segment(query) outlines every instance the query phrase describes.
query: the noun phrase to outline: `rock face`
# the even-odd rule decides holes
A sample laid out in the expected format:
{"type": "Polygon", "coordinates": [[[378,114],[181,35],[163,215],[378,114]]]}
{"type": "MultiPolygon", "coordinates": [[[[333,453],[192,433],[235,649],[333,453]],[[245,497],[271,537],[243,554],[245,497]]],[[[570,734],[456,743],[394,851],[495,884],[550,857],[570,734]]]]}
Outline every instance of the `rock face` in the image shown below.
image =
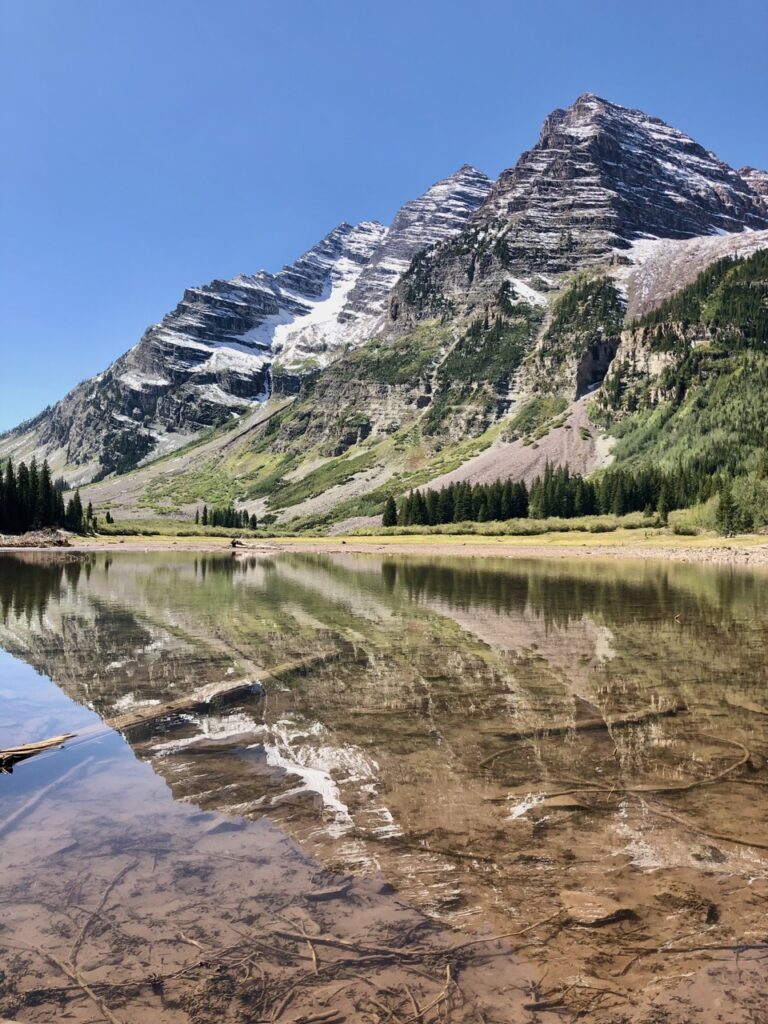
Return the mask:
{"type": "Polygon", "coordinates": [[[556,110],[546,118],[537,144],[499,177],[489,197],[460,234],[431,250],[403,277],[391,307],[393,321],[409,322],[487,299],[505,278],[541,279],[585,265],[617,260],[640,237],[677,239],[768,228],[768,212],[762,192],[766,184],[761,171],[740,175],[683,133],[646,114],[585,94],[566,110],[556,110]]]}
{"type": "Polygon", "coordinates": [[[175,309],[146,331],[138,344],[103,373],[78,386],[59,403],[0,440],[1,453],[23,458],[38,451],[74,484],[126,469],[150,455],[156,456],[176,449],[200,431],[267,399],[276,386],[283,391],[295,391],[304,373],[324,367],[339,350],[366,339],[380,314],[389,291],[419,249],[459,231],[491,190],[490,179],[467,165],[400,209],[389,229],[379,223],[341,224],[299,259],[275,275],[263,271],[188,289],[175,309]]]}
{"type": "Polygon", "coordinates": [[[626,248],[638,235],[679,238],[768,227],[768,216],[753,188],[735,171],[683,133],[642,112],[621,107],[587,93],[566,110],[556,110],[545,120],[537,146],[522,155],[515,167],[502,173],[483,211],[483,221],[500,225],[505,232],[505,250],[510,262],[529,268],[533,261],[545,270],[565,270],[577,260],[603,256],[616,248],[626,248]]]}
{"type": "Polygon", "coordinates": [[[493,182],[482,172],[466,164],[452,175],[429,188],[422,196],[404,205],[394,219],[390,227],[352,289],[340,317],[345,322],[358,322],[383,311],[389,293],[418,252],[459,232],[490,194],[493,182]]]}
{"type": "Polygon", "coordinates": [[[739,174],[742,178],[761,199],[765,210],[768,211],[768,171],[746,166],[739,169],[739,174]]]}
{"type": "Polygon", "coordinates": [[[382,225],[367,221],[356,226],[342,224],[294,263],[275,275],[261,272],[186,290],[178,307],[146,331],[139,343],[105,372],[80,385],[49,411],[5,438],[4,450],[20,456],[36,448],[48,456],[55,468],[75,483],[131,467],[150,453],[159,455],[181,446],[204,427],[214,425],[270,396],[271,368],[276,353],[301,354],[298,338],[311,338],[321,358],[337,338],[335,316],[345,296],[386,231],[382,225]]]}
{"type": "Polygon", "coordinates": [[[340,348],[357,344],[372,336],[392,289],[418,252],[459,232],[490,193],[493,181],[477,169],[464,165],[453,174],[432,186],[421,196],[407,203],[398,211],[389,228],[381,228],[375,246],[368,252],[361,267],[348,269],[343,275],[343,282],[321,314],[298,319],[288,327],[276,329],[272,345],[279,371],[290,378],[308,368],[326,365],[330,355],[340,348]]]}
{"type": "Polygon", "coordinates": [[[187,290],[180,304],[157,325],[149,328],[138,345],[114,366],[116,379],[130,391],[142,395],[157,393],[157,406],[151,397],[146,413],[181,428],[215,422],[219,408],[239,408],[249,402],[262,400],[269,394],[269,369],[275,355],[295,350],[302,328],[315,338],[319,332],[318,350],[325,351],[333,342],[333,313],[386,232],[383,226],[373,221],[357,225],[341,224],[294,263],[275,275],[262,272],[187,290]]]}

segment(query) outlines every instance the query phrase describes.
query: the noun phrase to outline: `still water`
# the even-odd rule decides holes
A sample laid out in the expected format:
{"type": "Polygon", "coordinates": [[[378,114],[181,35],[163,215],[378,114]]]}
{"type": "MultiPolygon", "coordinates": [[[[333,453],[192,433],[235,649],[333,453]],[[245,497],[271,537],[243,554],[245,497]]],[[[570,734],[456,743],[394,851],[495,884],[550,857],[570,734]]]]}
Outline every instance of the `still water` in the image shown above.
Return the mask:
{"type": "Polygon", "coordinates": [[[0,930],[0,1014],[21,1021],[50,1020],[53,999],[65,1020],[177,1021],[300,1019],[278,1004],[310,969],[308,1015],[339,1005],[340,1020],[408,1019],[402,1008],[380,996],[405,982],[388,976],[365,1006],[348,986],[346,1004],[327,1002],[342,968],[286,963],[238,968],[237,988],[219,992],[211,978],[170,989],[193,956],[229,949],[245,926],[283,919],[294,929],[403,941],[417,928],[531,936],[490,978],[482,963],[464,966],[465,987],[432,1009],[446,1020],[544,1020],[582,1012],[595,1021],[765,1020],[762,946],[768,937],[768,666],[768,576],[673,564],[283,554],[273,557],[126,553],[79,556],[0,555],[0,749],[70,731],[78,735],[63,749],[30,760],[0,779],[0,838],[6,918],[0,930]],[[249,695],[118,732],[102,725],[227,680],[258,683],[249,695]],[[741,954],[737,986],[729,962],[735,945],[757,947],[741,954]],[[289,662],[294,671],[268,674],[289,662]]]}

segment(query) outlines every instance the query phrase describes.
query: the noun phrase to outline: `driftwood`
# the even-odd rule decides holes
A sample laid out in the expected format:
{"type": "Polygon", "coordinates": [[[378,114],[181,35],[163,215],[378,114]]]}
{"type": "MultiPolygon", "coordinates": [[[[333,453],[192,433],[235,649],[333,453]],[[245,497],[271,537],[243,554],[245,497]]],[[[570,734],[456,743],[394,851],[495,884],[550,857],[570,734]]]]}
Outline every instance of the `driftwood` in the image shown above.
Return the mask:
{"type": "MultiPolygon", "coordinates": [[[[687,706],[682,703],[676,703],[668,708],[662,709],[653,709],[643,712],[632,713],[611,719],[596,717],[573,721],[550,723],[505,734],[505,738],[516,741],[532,738],[543,735],[560,735],[575,731],[609,731],[614,728],[618,728],[641,724],[647,721],[676,715],[687,710],[687,706]]],[[[498,758],[516,749],[515,747],[506,747],[480,762],[480,767],[486,767],[498,758]]]]}
{"type": "Polygon", "coordinates": [[[176,700],[134,710],[118,717],[104,720],[107,727],[122,732],[138,726],[149,724],[170,716],[204,710],[213,704],[221,704],[236,701],[250,695],[264,693],[265,685],[280,680],[283,676],[298,672],[302,672],[329,661],[333,655],[327,652],[317,654],[279,664],[270,670],[258,670],[259,681],[246,680],[228,681],[212,684],[199,688],[176,700]]]}
{"type": "Polygon", "coordinates": [[[70,733],[29,744],[0,750],[0,773],[10,771],[15,764],[35,755],[63,745],[66,741],[74,739],[92,739],[111,730],[125,732],[137,727],[151,725],[162,719],[182,714],[203,711],[215,704],[224,704],[245,698],[250,695],[263,693],[265,684],[275,682],[292,673],[305,671],[330,660],[333,656],[332,652],[323,652],[280,664],[269,670],[259,670],[259,681],[245,680],[230,680],[201,687],[178,699],[147,707],[138,708],[119,716],[105,720],[76,734],[70,733]]]}
{"type": "Polygon", "coordinates": [[[0,750],[0,773],[8,773],[15,764],[46,750],[61,746],[68,740],[74,738],[75,733],[68,733],[37,742],[0,750]]]}
{"type": "MultiPolygon", "coordinates": [[[[124,732],[137,727],[153,723],[161,719],[184,713],[192,713],[204,710],[214,704],[226,704],[260,692],[260,685],[249,680],[239,680],[212,684],[195,689],[186,695],[175,700],[135,709],[122,715],[104,720],[104,726],[119,732],[124,732]]],[[[99,724],[96,728],[101,731],[103,727],[99,724]]]]}

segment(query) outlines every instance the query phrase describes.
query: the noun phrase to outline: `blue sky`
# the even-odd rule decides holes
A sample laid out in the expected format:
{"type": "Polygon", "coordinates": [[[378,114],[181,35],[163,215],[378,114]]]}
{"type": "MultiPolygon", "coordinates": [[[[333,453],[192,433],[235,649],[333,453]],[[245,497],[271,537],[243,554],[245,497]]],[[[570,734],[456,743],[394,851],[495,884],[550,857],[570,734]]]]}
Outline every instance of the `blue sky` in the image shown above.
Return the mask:
{"type": "Polygon", "coordinates": [[[467,161],[495,175],[535,142],[543,117],[587,90],[652,113],[686,131],[731,164],[767,167],[768,9],[763,0],[645,0],[644,4],[595,0],[141,0],[0,0],[0,239],[0,430],[34,414],[82,379],[104,368],[177,302],[185,286],[289,262],[341,220],[389,219],[400,204],[467,161]]]}

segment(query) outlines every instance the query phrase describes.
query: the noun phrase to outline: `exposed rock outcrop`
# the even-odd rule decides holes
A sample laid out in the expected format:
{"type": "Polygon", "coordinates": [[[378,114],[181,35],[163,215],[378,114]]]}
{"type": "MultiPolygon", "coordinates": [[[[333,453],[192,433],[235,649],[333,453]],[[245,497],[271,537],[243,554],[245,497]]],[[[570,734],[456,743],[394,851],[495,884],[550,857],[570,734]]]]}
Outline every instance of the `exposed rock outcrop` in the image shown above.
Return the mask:
{"type": "Polygon", "coordinates": [[[739,170],[739,174],[752,190],[756,194],[762,199],[764,209],[768,212],[768,171],[754,168],[746,165],[739,170]]]}
{"type": "Polygon", "coordinates": [[[390,290],[418,250],[459,231],[488,194],[492,183],[483,173],[466,165],[399,210],[390,229],[376,222],[340,225],[294,263],[274,275],[263,271],[188,289],[177,307],[145,332],[138,344],[101,374],[79,385],[55,406],[0,439],[0,452],[24,459],[35,453],[47,457],[56,471],[75,484],[127,469],[147,458],[169,453],[194,438],[201,429],[219,424],[267,399],[275,386],[283,393],[296,393],[304,374],[323,368],[339,351],[369,338],[390,290]]]}
{"type": "Polygon", "coordinates": [[[400,210],[352,290],[340,316],[341,321],[367,322],[370,316],[384,312],[387,296],[418,252],[455,234],[463,228],[470,217],[483,203],[491,192],[493,182],[482,172],[466,164],[452,175],[429,188],[422,196],[404,205],[400,210]]]}
{"type": "Polygon", "coordinates": [[[424,254],[401,280],[390,308],[393,327],[398,330],[418,320],[486,303],[507,277],[514,276],[541,291],[552,283],[552,276],[589,265],[623,262],[627,251],[639,238],[679,239],[768,228],[768,210],[763,199],[761,171],[745,178],[683,133],[646,114],[585,94],[566,110],[556,110],[546,118],[537,144],[500,176],[489,197],[461,233],[424,254]]]}

